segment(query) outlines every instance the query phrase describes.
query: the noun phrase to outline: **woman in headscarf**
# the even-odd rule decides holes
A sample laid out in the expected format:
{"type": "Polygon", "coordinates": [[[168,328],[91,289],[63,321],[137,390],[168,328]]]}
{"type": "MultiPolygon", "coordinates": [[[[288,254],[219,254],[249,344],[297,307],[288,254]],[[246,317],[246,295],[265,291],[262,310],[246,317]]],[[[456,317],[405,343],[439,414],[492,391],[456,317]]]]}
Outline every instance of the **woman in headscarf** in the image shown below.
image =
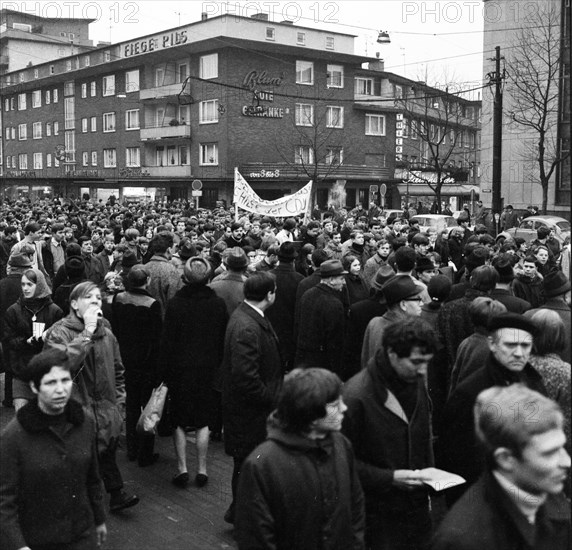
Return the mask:
{"type": "Polygon", "coordinates": [[[35,397],[28,383],[20,379],[19,375],[31,358],[42,350],[44,332],[64,315],[62,311],[52,300],[50,289],[42,272],[37,269],[31,268],[23,272],[21,281],[22,293],[17,302],[8,308],[5,315],[3,341],[9,355],[14,375],[13,382],[13,395],[14,405],[17,410],[35,397]]]}

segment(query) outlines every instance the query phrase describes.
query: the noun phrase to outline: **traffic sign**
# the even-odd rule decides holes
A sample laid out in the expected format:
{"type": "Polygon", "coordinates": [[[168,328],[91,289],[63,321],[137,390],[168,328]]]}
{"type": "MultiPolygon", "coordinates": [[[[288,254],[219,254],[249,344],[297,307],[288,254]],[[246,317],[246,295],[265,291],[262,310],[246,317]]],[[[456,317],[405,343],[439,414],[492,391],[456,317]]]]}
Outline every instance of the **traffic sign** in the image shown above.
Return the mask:
{"type": "Polygon", "coordinates": [[[192,190],[191,195],[191,196],[196,197],[201,197],[203,194],[202,190],[192,190]]]}
{"type": "Polygon", "coordinates": [[[369,189],[370,194],[374,194],[378,192],[378,186],[376,185],[371,185],[370,184],[369,189]]]}
{"type": "Polygon", "coordinates": [[[201,180],[197,179],[196,179],[194,180],[193,180],[191,185],[193,190],[197,191],[201,190],[203,185],[201,180]]]}
{"type": "Polygon", "coordinates": [[[387,189],[387,185],[385,184],[381,184],[380,187],[380,191],[379,191],[381,196],[384,197],[386,195],[387,189]]]}

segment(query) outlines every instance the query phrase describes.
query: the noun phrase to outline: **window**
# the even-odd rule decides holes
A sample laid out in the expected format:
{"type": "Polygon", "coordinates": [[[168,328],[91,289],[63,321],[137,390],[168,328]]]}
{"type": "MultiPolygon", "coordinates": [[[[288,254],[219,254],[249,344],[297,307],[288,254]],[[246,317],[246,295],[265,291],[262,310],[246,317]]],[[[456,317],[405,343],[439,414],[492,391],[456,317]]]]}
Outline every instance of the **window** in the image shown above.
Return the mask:
{"type": "Polygon", "coordinates": [[[11,97],[10,100],[10,110],[16,110],[15,99],[15,97],[11,97]]]}
{"type": "Polygon", "coordinates": [[[475,149],[476,145],[476,134],[473,132],[469,132],[469,145],[470,149],[475,149]]]}
{"type": "Polygon", "coordinates": [[[90,128],[91,132],[96,132],[97,130],[97,118],[98,117],[94,116],[90,118],[90,128]]]}
{"type": "Polygon", "coordinates": [[[38,79],[39,77],[39,71],[38,69],[34,69],[34,79],[38,79]]]}
{"type": "Polygon", "coordinates": [[[200,165],[218,165],[218,143],[207,143],[205,144],[200,144],[200,165]]]}
{"type": "Polygon", "coordinates": [[[98,152],[94,151],[92,152],[91,153],[91,165],[93,166],[97,166],[97,153],[98,152]]]}
{"type": "Polygon", "coordinates": [[[365,78],[359,78],[359,77],[355,79],[355,94],[360,95],[373,95],[373,79],[365,78]]]}
{"type": "Polygon", "coordinates": [[[37,108],[41,107],[41,90],[37,90],[32,92],[32,108],[37,108]]]}
{"type": "Polygon", "coordinates": [[[179,149],[179,156],[180,164],[183,165],[189,165],[189,150],[188,146],[180,146],[179,149]]]}
{"type": "Polygon", "coordinates": [[[53,123],[53,132],[54,136],[60,135],[59,134],[59,121],[58,123],[57,121],[53,123]]]}
{"type": "Polygon", "coordinates": [[[365,135],[377,135],[381,136],[385,135],[385,116],[383,115],[366,114],[365,119],[365,135]]]}
{"type": "Polygon", "coordinates": [[[109,51],[105,51],[104,54],[104,62],[109,62],[111,59],[111,52],[109,51]]]}
{"type": "Polygon", "coordinates": [[[87,96],[87,83],[82,83],[81,86],[81,96],[82,98],[86,98],[87,96]]]}
{"type": "Polygon", "coordinates": [[[46,136],[51,136],[52,134],[52,124],[49,122],[47,122],[46,125],[46,136]]]}
{"type": "Polygon", "coordinates": [[[103,149],[104,167],[108,168],[112,168],[116,167],[116,149],[103,149]]]}
{"type": "Polygon", "coordinates": [[[410,136],[412,140],[417,140],[418,138],[418,127],[417,120],[411,120],[411,129],[410,136]]]}
{"type": "Polygon", "coordinates": [[[403,97],[403,90],[402,86],[396,85],[394,87],[394,97],[397,99],[402,99],[403,97]]]}
{"type": "Polygon", "coordinates": [[[402,122],[402,137],[406,138],[409,137],[409,120],[404,118],[402,122]]]}
{"type": "Polygon", "coordinates": [[[10,109],[10,103],[9,99],[5,99],[4,102],[4,109],[7,113],[10,109]]]}
{"type": "Polygon", "coordinates": [[[25,80],[25,75],[24,73],[20,73],[19,76],[19,80],[22,84],[25,80]]]}
{"type": "Polygon", "coordinates": [[[102,82],[102,94],[105,98],[105,96],[111,96],[115,94],[115,75],[111,75],[103,77],[102,82]]]}
{"type": "Polygon", "coordinates": [[[68,81],[64,83],[64,97],[69,96],[73,96],[75,92],[74,87],[74,81],[68,81]]]}
{"type": "Polygon", "coordinates": [[[24,124],[19,124],[18,129],[18,139],[21,140],[26,140],[27,138],[27,126],[24,122],[24,124]]]}
{"type": "Polygon", "coordinates": [[[42,169],[43,167],[43,156],[41,152],[36,152],[38,153],[33,153],[33,168],[36,169],[42,169]]]}
{"type": "Polygon", "coordinates": [[[139,117],[139,109],[130,110],[126,111],[125,128],[127,130],[132,130],[140,128],[139,117]]]}
{"type": "Polygon", "coordinates": [[[312,126],[314,121],[314,110],[312,104],[308,104],[296,103],[295,110],[295,124],[298,126],[312,126]]]}
{"type": "Polygon", "coordinates": [[[88,131],[88,119],[86,118],[82,118],[81,123],[82,133],[87,133],[88,131]]]}
{"type": "Polygon", "coordinates": [[[11,156],[7,154],[5,162],[6,164],[6,168],[11,168],[11,156]]]}
{"type": "Polygon", "coordinates": [[[27,154],[23,153],[25,154],[19,154],[18,157],[18,165],[20,170],[24,170],[28,169],[28,158],[27,154]]]}
{"type": "Polygon", "coordinates": [[[306,41],[306,33],[304,32],[297,32],[297,45],[305,45],[306,41]]]}
{"type": "Polygon", "coordinates": [[[41,139],[42,137],[42,122],[37,122],[33,123],[33,139],[41,139]]]}
{"type": "Polygon", "coordinates": [[[204,124],[210,123],[214,123],[218,122],[218,99],[213,100],[203,101],[200,104],[200,116],[199,123],[204,124]]]}
{"type": "Polygon", "coordinates": [[[66,155],[66,162],[75,162],[75,132],[72,130],[65,130],[64,142],[66,155]]]}
{"type": "Polygon", "coordinates": [[[82,164],[84,167],[89,165],[89,153],[84,151],[82,154],[82,164]]]}
{"type": "Polygon", "coordinates": [[[18,110],[25,110],[26,108],[26,94],[24,93],[18,95],[18,110]]]}
{"type": "Polygon", "coordinates": [[[97,92],[96,83],[97,82],[93,81],[91,82],[90,83],[90,97],[95,97],[97,92]]]}
{"type": "Polygon", "coordinates": [[[135,92],[140,90],[139,70],[138,69],[134,70],[128,71],[125,74],[125,89],[126,93],[135,92]]]}
{"type": "Polygon", "coordinates": [[[5,138],[6,140],[10,140],[10,127],[5,127],[5,138]]]}
{"type": "Polygon", "coordinates": [[[335,106],[327,106],[327,128],[343,128],[343,107],[335,106]]]}
{"type": "Polygon", "coordinates": [[[49,168],[52,166],[52,155],[51,153],[47,153],[46,156],[46,167],[49,168]]]}
{"type": "Polygon", "coordinates": [[[13,127],[11,129],[11,139],[14,140],[16,139],[16,129],[17,128],[13,127]]]}
{"type": "Polygon", "coordinates": [[[199,76],[204,79],[217,78],[218,76],[218,54],[214,53],[200,57],[200,72],[199,76]]]}
{"type": "Polygon", "coordinates": [[[46,105],[51,103],[51,94],[50,90],[46,90],[45,93],[45,103],[46,105]]]}
{"type": "Polygon", "coordinates": [[[266,39],[272,41],[276,40],[275,39],[275,28],[271,27],[266,27],[266,39]]]}
{"type": "Polygon", "coordinates": [[[185,82],[188,76],[188,65],[185,61],[184,63],[178,63],[177,66],[177,72],[178,82],[181,83],[185,82]]]}
{"type": "Polygon", "coordinates": [[[328,49],[333,50],[335,47],[335,38],[332,36],[326,36],[325,39],[325,48],[328,49]]]}
{"type": "Polygon", "coordinates": [[[297,146],[295,149],[295,163],[298,164],[308,165],[313,164],[314,160],[313,159],[313,151],[311,147],[307,146],[297,146]]]}
{"type": "Polygon", "coordinates": [[[55,73],[55,69],[54,65],[50,65],[49,69],[50,73],[50,74],[54,74],[55,73]]]}
{"type": "Polygon", "coordinates": [[[314,67],[313,62],[296,60],[296,83],[300,84],[309,85],[313,85],[314,81],[314,67]]]}
{"type": "Polygon", "coordinates": [[[116,129],[116,116],[115,112],[110,112],[112,113],[104,113],[103,116],[103,132],[114,132],[116,129]]]}
{"type": "Polygon", "coordinates": [[[70,60],[66,60],[66,69],[67,71],[71,71],[72,69],[72,61],[70,60]]]}
{"type": "Polygon", "coordinates": [[[327,64],[327,87],[332,88],[343,88],[343,66],[339,65],[331,65],[327,64]]]}
{"type": "Polygon", "coordinates": [[[75,128],[75,97],[66,97],[64,100],[64,125],[66,130],[75,128]]]}
{"type": "Polygon", "coordinates": [[[126,167],[140,167],[140,147],[127,147],[126,150],[126,167]]]}
{"type": "Polygon", "coordinates": [[[53,92],[52,96],[53,98],[53,103],[58,103],[58,98],[59,100],[58,93],[58,89],[54,89],[53,92]]]}
{"type": "Polygon", "coordinates": [[[328,164],[341,165],[343,162],[343,149],[340,147],[332,147],[326,149],[326,157],[325,162],[328,164]]]}

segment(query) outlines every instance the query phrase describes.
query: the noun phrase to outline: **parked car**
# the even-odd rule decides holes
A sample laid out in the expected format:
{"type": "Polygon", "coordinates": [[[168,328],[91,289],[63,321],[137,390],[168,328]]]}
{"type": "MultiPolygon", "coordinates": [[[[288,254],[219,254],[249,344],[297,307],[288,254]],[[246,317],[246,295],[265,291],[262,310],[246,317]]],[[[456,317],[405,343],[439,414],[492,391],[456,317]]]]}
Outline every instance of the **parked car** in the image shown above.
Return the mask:
{"type": "Polygon", "coordinates": [[[546,216],[540,215],[538,216],[530,216],[521,221],[518,227],[512,228],[502,232],[497,236],[497,240],[504,238],[515,238],[519,237],[524,239],[527,243],[537,238],[537,230],[541,227],[547,227],[555,231],[555,238],[562,244],[566,238],[570,236],[570,222],[563,218],[556,216],[546,216]]]}
{"type": "Polygon", "coordinates": [[[411,217],[410,222],[413,220],[419,221],[419,227],[421,232],[426,233],[430,231],[436,233],[437,233],[444,229],[449,229],[457,226],[457,222],[453,216],[434,214],[422,214],[411,217]]]}

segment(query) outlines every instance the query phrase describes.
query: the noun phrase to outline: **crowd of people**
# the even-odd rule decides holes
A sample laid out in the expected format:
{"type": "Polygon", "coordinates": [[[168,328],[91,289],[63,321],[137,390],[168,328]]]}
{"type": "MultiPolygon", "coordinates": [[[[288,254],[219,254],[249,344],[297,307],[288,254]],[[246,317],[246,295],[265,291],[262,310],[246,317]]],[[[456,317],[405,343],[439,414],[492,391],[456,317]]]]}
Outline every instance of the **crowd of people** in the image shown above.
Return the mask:
{"type": "Polygon", "coordinates": [[[274,218],[218,207],[197,210],[184,201],[122,203],[58,200],[4,202],[0,207],[0,318],[4,405],[17,411],[3,434],[0,464],[0,547],[8,549],[95,549],[106,540],[105,514],[137,505],[139,497],[126,492],[116,458],[124,432],[127,457],[143,468],[158,463],[154,436],[137,432],[139,413],[161,381],[170,389],[160,432],[173,437],[177,464],[171,480],[176,490],[208,485],[208,441],[224,439],[225,452],[233,459],[232,502],[223,519],[234,526],[238,548],[433,549],[569,548],[570,540],[571,311],[570,244],[541,227],[535,240],[495,238],[489,227],[462,211],[455,227],[425,233],[409,214],[385,216],[379,207],[331,210],[309,217],[274,218]],[[434,467],[462,476],[466,482],[438,493],[431,484],[434,467]],[[189,476],[186,431],[196,431],[196,466],[189,476]],[[443,520],[434,507],[444,493],[448,511],[443,520]]]}

